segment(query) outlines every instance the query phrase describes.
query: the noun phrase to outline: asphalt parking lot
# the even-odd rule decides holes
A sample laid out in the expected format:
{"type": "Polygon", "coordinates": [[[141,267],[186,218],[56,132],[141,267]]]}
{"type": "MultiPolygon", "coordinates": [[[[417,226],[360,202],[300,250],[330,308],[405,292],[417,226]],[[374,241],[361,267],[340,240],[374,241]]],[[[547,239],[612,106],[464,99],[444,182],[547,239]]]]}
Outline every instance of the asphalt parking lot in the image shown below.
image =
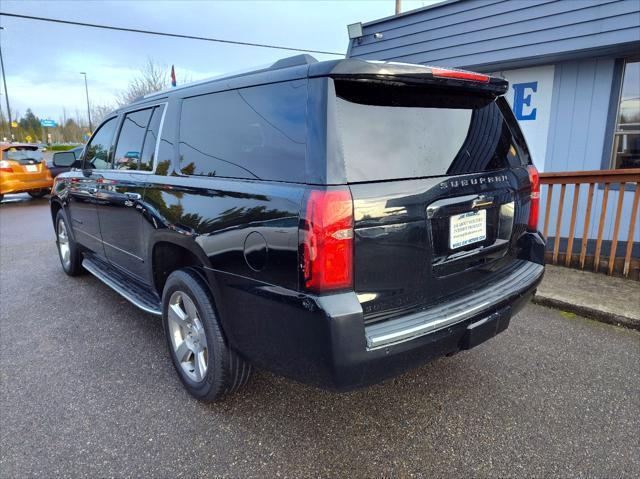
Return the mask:
{"type": "Polygon", "coordinates": [[[47,200],[32,201],[24,195],[6,199],[0,206],[0,477],[327,477],[640,477],[640,334],[530,304],[503,334],[473,350],[442,359],[371,388],[340,394],[321,391],[261,371],[255,374],[247,389],[219,404],[205,404],[192,399],[182,387],[168,357],[159,320],[136,309],[90,275],[70,279],[61,270],[56,252],[47,200]]]}

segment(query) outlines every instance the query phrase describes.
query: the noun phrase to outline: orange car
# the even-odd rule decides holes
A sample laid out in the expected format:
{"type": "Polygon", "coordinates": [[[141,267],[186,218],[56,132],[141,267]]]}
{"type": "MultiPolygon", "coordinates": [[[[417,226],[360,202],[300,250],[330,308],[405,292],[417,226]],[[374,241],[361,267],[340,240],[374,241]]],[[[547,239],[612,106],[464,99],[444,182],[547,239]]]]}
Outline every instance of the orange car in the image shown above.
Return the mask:
{"type": "Polygon", "coordinates": [[[39,198],[50,192],[53,182],[52,177],[41,152],[36,145],[12,143],[14,144],[0,144],[0,202],[5,194],[26,192],[34,198],[39,198]]]}

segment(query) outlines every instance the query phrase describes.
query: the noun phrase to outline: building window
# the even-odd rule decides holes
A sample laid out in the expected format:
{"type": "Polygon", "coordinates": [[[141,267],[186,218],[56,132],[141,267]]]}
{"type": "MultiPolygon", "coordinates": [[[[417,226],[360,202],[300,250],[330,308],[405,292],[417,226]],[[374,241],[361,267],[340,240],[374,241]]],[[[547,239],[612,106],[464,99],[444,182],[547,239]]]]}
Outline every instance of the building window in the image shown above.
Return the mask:
{"type": "Polygon", "coordinates": [[[614,132],[613,145],[612,165],[613,169],[634,168],[640,168],[640,60],[634,60],[625,62],[622,85],[616,120],[616,127],[614,132]]]}

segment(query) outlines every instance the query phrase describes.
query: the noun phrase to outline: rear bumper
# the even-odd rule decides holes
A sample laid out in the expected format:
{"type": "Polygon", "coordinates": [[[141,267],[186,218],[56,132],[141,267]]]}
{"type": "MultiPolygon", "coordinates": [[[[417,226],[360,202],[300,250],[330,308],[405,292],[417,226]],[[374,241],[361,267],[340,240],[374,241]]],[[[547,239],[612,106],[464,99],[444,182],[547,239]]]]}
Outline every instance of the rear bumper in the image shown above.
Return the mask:
{"type": "Polygon", "coordinates": [[[415,338],[454,325],[467,319],[473,318],[493,308],[497,304],[501,303],[504,298],[526,292],[535,281],[542,276],[544,266],[532,262],[522,261],[523,264],[507,276],[494,283],[458,299],[438,305],[421,312],[374,324],[365,328],[368,349],[375,349],[388,346],[415,338]]]}
{"type": "Polygon", "coordinates": [[[54,180],[49,176],[48,178],[38,178],[26,180],[14,180],[2,178],[0,182],[0,194],[6,194],[19,193],[42,189],[51,188],[54,180]]]}
{"type": "Polygon", "coordinates": [[[214,292],[225,334],[232,347],[256,365],[299,381],[330,389],[346,390],[374,383],[420,365],[432,359],[472,347],[506,329],[512,316],[520,310],[532,296],[543,275],[544,266],[523,259],[508,281],[487,285],[473,295],[431,308],[419,314],[402,317],[365,327],[361,305],[353,292],[315,297],[268,285],[240,286],[236,278],[209,270],[218,286],[214,292]]]}
{"type": "Polygon", "coordinates": [[[335,369],[331,386],[341,390],[347,390],[356,387],[375,383],[421,365],[436,358],[472,348],[503,331],[508,327],[511,317],[521,310],[533,296],[536,288],[542,278],[542,271],[539,276],[531,281],[528,286],[503,297],[498,301],[472,314],[457,322],[435,330],[391,344],[374,348],[366,347],[342,361],[335,361],[341,365],[335,369]]]}

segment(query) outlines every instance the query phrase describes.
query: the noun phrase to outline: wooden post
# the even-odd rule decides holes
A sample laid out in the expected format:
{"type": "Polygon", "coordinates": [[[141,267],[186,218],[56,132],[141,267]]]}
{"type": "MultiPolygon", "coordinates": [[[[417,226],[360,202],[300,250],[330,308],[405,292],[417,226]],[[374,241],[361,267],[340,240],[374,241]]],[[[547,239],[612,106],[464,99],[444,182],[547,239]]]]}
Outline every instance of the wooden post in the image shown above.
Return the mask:
{"type": "Polygon", "coordinates": [[[588,236],[590,221],[594,188],[596,183],[590,183],[588,194],[588,201],[586,210],[585,214],[581,248],[580,257],[580,268],[584,270],[584,267],[586,256],[588,240],[588,236]]]}
{"type": "Polygon", "coordinates": [[[555,237],[553,255],[553,264],[557,264],[557,261],[559,252],[561,232],[563,206],[566,187],[566,183],[562,183],[561,188],[559,202],[559,206],[557,214],[557,220],[556,222],[555,237]]]}
{"type": "Polygon", "coordinates": [[[615,256],[617,247],[618,239],[618,235],[620,223],[620,219],[622,215],[622,208],[624,197],[626,183],[621,183],[618,192],[618,197],[614,228],[609,259],[608,269],[608,273],[610,276],[613,272],[615,261],[615,256]]]}
{"type": "Polygon", "coordinates": [[[567,251],[565,259],[565,266],[570,266],[573,247],[575,228],[575,223],[576,219],[578,202],[580,191],[580,183],[574,185],[573,202],[570,223],[570,228],[567,247],[567,251]]]}
{"type": "Polygon", "coordinates": [[[546,241],[548,232],[548,228],[551,204],[554,184],[548,184],[547,197],[545,212],[545,217],[543,231],[543,235],[546,241]]]}
{"type": "Polygon", "coordinates": [[[637,217],[639,200],[640,200],[640,183],[636,183],[632,209],[630,221],[629,229],[627,237],[627,245],[624,263],[623,275],[628,278],[632,250],[633,246],[634,234],[634,230],[637,217]]]}
{"type": "Polygon", "coordinates": [[[600,250],[601,252],[603,230],[606,216],[608,197],[610,183],[605,183],[605,188],[603,193],[603,197],[601,209],[601,213],[598,231],[595,254],[594,261],[594,272],[597,272],[599,268],[600,250]]]}

